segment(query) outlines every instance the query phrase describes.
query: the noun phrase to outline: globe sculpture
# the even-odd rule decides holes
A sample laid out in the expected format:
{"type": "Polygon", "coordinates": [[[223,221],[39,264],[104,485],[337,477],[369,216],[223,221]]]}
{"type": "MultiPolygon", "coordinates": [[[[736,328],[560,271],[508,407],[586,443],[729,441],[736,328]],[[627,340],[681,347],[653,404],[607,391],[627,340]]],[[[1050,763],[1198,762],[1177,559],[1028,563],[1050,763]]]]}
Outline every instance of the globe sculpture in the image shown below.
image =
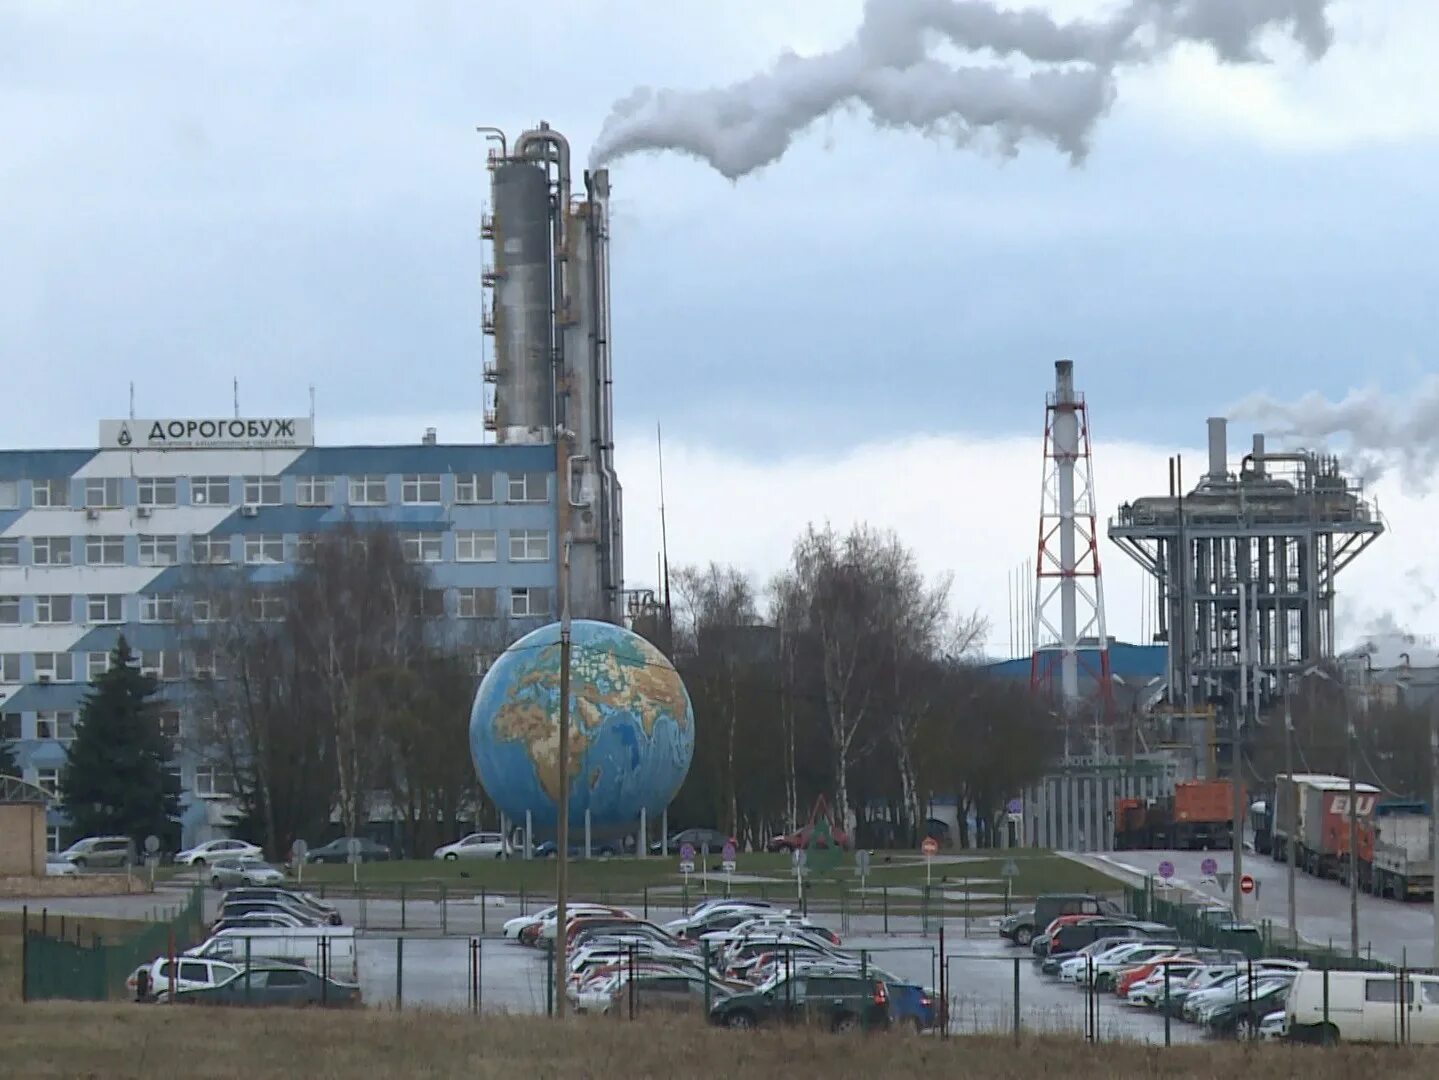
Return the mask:
{"type": "MultiPolygon", "coordinates": [[[[569,819],[572,829],[582,828],[588,809],[592,832],[635,832],[642,807],[652,822],[668,806],[688,772],[694,749],[693,707],[682,680],[668,659],[647,640],[619,626],[591,620],[574,620],[571,639],[569,819]]],[[[536,833],[552,833],[558,822],[557,807],[560,788],[559,743],[560,626],[557,622],[535,630],[512,644],[490,668],[477,691],[470,722],[471,753],[481,784],[500,810],[519,825],[528,811],[536,833]]]]}

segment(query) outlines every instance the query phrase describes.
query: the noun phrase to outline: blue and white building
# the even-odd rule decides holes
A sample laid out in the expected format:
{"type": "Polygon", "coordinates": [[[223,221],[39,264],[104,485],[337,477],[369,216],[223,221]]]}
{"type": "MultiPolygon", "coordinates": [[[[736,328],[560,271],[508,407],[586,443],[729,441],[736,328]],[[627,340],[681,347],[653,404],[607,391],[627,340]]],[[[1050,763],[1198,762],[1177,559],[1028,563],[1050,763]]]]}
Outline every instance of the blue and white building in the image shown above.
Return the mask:
{"type": "MultiPolygon", "coordinates": [[[[557,448],[552,442],[440,445],[431,431],[415,445],[314,447],[311,419],[181,419],[102,421],[98,448],[74,450],[0,450],[0,717],[25,779],[54,791],[90,680],[103,670],[120,634],[162,686],[161,727],[176,740],[185,845],[216,835],[232,816],[231,781],[194,746],[193,679],[206,675],[181,634],[179,586],[193,567],[230,564],[256,583],[281,580],[292,571],[312,537],[347,521],[398,528],[409,558],[427,568],[434,604],[455,640],[504,644],[557,613],[557,448]]],[[[62,809],[52,809],[47,820],[51,850],[69,841],[62,809]]]]}

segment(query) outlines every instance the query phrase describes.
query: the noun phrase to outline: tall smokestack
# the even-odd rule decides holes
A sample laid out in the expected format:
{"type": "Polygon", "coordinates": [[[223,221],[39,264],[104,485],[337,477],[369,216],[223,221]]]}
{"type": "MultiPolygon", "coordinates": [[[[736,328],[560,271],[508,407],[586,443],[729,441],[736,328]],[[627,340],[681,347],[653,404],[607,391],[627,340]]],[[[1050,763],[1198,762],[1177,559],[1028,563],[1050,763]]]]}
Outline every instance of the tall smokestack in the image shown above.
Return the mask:
{"type": "Polygon", "coordinates": [[[1057,407],[1053,419],[1053,451],[1058,473],[1059,542],[1061,571],[1060,590],[1061,622],[1061,689],[1066,704],[1074,704],[1079,698],[1077,652],[1078,646],[1076,562],[1075,495],[1075,463],[1079,453],[1079,419],[1074,407],[1073,366],[1071,361],[1062,360],[1055,363],[1055,403],[1057,407]]]}
{"type": "Polygon", "coordinates": [[[1208,449],[1209,467],[1207,477],[1210,481],[1221,482],[1228,477],[1227,456],[1227,420],[1222,417],[1212,417],[1207,420],[1208,428],[1208,449]]]}
{"type": "Polygon", "coordinates": [[[1253,475],[1261,478],[1266,475],[1263,457],[1265,450],[1265,435],[1257,432],[1252,435],[1252,467],[1253,475]]]}

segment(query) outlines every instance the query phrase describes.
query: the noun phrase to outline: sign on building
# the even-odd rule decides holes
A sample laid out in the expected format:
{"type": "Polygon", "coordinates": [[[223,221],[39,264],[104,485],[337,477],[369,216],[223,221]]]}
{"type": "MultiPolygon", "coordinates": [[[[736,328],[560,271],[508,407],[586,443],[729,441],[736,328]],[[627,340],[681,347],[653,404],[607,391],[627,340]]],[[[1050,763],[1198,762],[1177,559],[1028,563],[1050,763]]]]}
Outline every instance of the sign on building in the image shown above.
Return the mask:
{"type": "Polygon", "coordinates": [[[173,449],[280,449],[309,447],[314,445],[313,420],[308,417],[265,417],[261,418],[174,418],[102,420],[99,426],[99,446],[101,450],[124,449],[160,450],[173,449]]]}

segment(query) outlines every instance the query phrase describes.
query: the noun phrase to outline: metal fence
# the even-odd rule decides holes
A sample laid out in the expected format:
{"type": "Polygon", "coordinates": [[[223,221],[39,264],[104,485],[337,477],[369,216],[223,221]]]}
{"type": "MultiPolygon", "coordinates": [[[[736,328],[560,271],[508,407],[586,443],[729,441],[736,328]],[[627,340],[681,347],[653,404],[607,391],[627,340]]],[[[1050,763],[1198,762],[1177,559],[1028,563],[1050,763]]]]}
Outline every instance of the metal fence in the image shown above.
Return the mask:
{"type": "Polygon", "coordinates": [[[182,906],[168,919],[157,919],[119,940],[108,939],[93,920],[24,910],[22,922],[22,1001],[57,999],[101,1001],[126,995],[126,980],[135,969],[163,954],[188,948],[204,931],[203,891],[196,886],[182,906]]]}

